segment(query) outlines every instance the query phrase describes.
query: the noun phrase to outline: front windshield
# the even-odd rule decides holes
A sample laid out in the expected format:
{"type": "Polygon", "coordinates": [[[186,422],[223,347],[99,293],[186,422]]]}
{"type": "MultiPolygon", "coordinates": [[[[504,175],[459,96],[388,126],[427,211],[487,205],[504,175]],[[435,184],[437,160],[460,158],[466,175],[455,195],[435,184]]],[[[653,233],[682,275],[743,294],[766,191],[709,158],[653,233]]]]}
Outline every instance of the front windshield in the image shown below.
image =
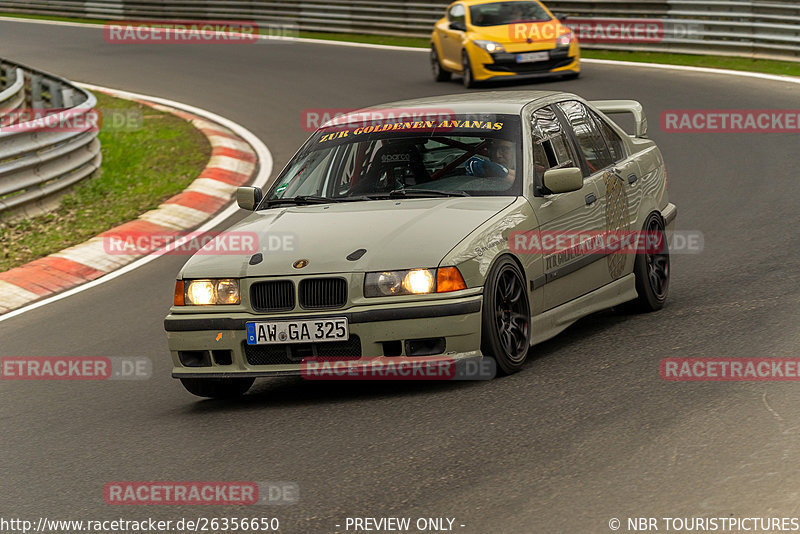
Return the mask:
{"type": "Polygon", "coordinates": [[[521,167],[520,122],[516,115],[482,115],[454,116],[445,120],[385,123],[377,125],[350,124],[320,129],[308,141],[286,168],[267,194],[262,208],[278,199],[309,198],[347,201],[380,199],[389,196],[475,196],[520,195],[522,187],[521,167]]]}
{"type": "Polygon", "coordinates": [[[506,25],[514,23],[533,22],[543,22],[551,20],[550,16],[544,8],[536,2],[512,1],[475,5],[470,7],[470,19],[472,24],[476,26],[487,26],[506,25]]]}

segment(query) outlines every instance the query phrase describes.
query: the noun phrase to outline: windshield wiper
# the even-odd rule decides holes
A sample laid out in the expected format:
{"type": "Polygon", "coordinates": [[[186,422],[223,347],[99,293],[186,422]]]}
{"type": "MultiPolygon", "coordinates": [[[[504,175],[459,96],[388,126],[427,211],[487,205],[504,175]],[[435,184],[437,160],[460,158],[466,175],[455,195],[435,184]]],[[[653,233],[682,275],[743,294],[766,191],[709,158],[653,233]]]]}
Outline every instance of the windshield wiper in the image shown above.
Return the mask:
{"type": "Polygon", "coordinates": [[[309,195],[300,195],[295,197],[268,199],[263,205],[264,207],[276,204],[286,203],[290,203],[298,205],[323,204],[341,202],[341,199],[309,195]]]}
{"type": "Polygon", "coordinates": [[[370,193],[349,197],[339,197],[335,198],[316,196],[307,196],[303,195],[292,197],[268,199],[260,206],[260,209],[266,208],[280,204],[286,204],[305,205],[378,200],[385,199],[408,198],[445,197],[467,197],[472,196],[467,193],[462,191],[449,191],[418,189],[399,189],[384,193],[370,193]]]}
{"type": "Polygon", "coordinates": [[[467,197],[471,195],[463,191],[445,191],[439,190],[419,189],[415,188],[413,189],[398,189],[391,191],[386,195],[390,198],[403,198],[426,197],[467,197]]]}

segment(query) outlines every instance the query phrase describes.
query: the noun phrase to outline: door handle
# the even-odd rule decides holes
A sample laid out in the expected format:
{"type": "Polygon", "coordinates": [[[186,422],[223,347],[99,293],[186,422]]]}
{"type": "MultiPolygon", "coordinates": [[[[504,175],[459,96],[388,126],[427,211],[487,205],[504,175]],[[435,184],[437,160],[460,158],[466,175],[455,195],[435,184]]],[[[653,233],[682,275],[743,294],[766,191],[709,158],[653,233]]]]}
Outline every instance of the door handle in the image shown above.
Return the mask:
{"type": "Polygon", "coordinates": [[[636,174],[632,174],[628,176],[628,180],[627,178],[629,184],[632,184],[638,180],[638,176],[636,174]]]}
{"type": "Polygon", "coordinates": [[[590,205],[594,203],[597,199],[596,195],[594,193],[590,193],[585,196],[585,199],[586,205],[590,205]]]}

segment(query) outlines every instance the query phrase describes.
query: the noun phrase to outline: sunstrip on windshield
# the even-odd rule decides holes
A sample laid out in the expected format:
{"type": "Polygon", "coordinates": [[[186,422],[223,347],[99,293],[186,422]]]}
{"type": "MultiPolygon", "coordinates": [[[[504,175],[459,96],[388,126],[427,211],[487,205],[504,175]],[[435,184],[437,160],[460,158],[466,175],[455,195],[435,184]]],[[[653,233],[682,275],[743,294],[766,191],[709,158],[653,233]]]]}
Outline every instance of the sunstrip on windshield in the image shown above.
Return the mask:
{"type": "Polygon", "coordinates": [[[394,131],[432,132],[436,131],[451,132],[457,129],[462,130],[499,131],[503,129],[505,123],[499,122],[476,120],[451,120],[442,122],[430,121],[404,122],[369,126],[360,126],[356,128],[341,130],[324,134],[319,139],[319,143],[367,134],[394,131]]]}

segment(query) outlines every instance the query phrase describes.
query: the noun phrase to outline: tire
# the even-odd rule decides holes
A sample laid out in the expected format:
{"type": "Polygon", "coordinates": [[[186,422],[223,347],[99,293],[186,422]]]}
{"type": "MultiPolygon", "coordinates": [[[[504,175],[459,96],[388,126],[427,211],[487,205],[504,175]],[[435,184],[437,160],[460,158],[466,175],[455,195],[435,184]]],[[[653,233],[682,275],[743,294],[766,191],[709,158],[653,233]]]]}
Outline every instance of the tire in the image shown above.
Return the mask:
{"type": "Polygon", "coordinates": [[[254,382],[256,378],[181,378],[180,380],[185,389],[196,396],[219,399],[229,399],[238,397],[247,392],[254,382]]]}
{"type": "Polygon", "coordinates": [[[508,256],[503,256],[495,264],[490,271],[484,287],[481,346],[484,356],[491,357],[496,361],[498,374],[508,375],[520,371],[525,361],[530,347],[531,321],[529,304],[525,278],[516,263],[508,256]]]}
{"type": "Polygon", "coordinates": [[[637,313],[645,313],[659,310],[663,307],[668,295],[670,276],[670,258],[663,220],[660,215],[654,212],[649,215],[645,221],[643,228],[647,242],[651,233],[661,234],[661,242],[655,247],[647,246],[648,250],[637,254],[634,265],[634,272],[638,297],[624,306],[625,311],[637,313]]]}
{"type": "Polygon", "coordinates": [[[470,61],[468,55],[466,51],[462,51],[462,81],[465,88],[469,89],[475,87],[475,83],[471,66],[470,61]]]}
{"type": "Polygon", "coordinates": [[[432,45],[431,50],[430,56],[431,66],[435,82],[445,82],[451,80],[452,73],[442,68],[435,45],[432,45]]]}

